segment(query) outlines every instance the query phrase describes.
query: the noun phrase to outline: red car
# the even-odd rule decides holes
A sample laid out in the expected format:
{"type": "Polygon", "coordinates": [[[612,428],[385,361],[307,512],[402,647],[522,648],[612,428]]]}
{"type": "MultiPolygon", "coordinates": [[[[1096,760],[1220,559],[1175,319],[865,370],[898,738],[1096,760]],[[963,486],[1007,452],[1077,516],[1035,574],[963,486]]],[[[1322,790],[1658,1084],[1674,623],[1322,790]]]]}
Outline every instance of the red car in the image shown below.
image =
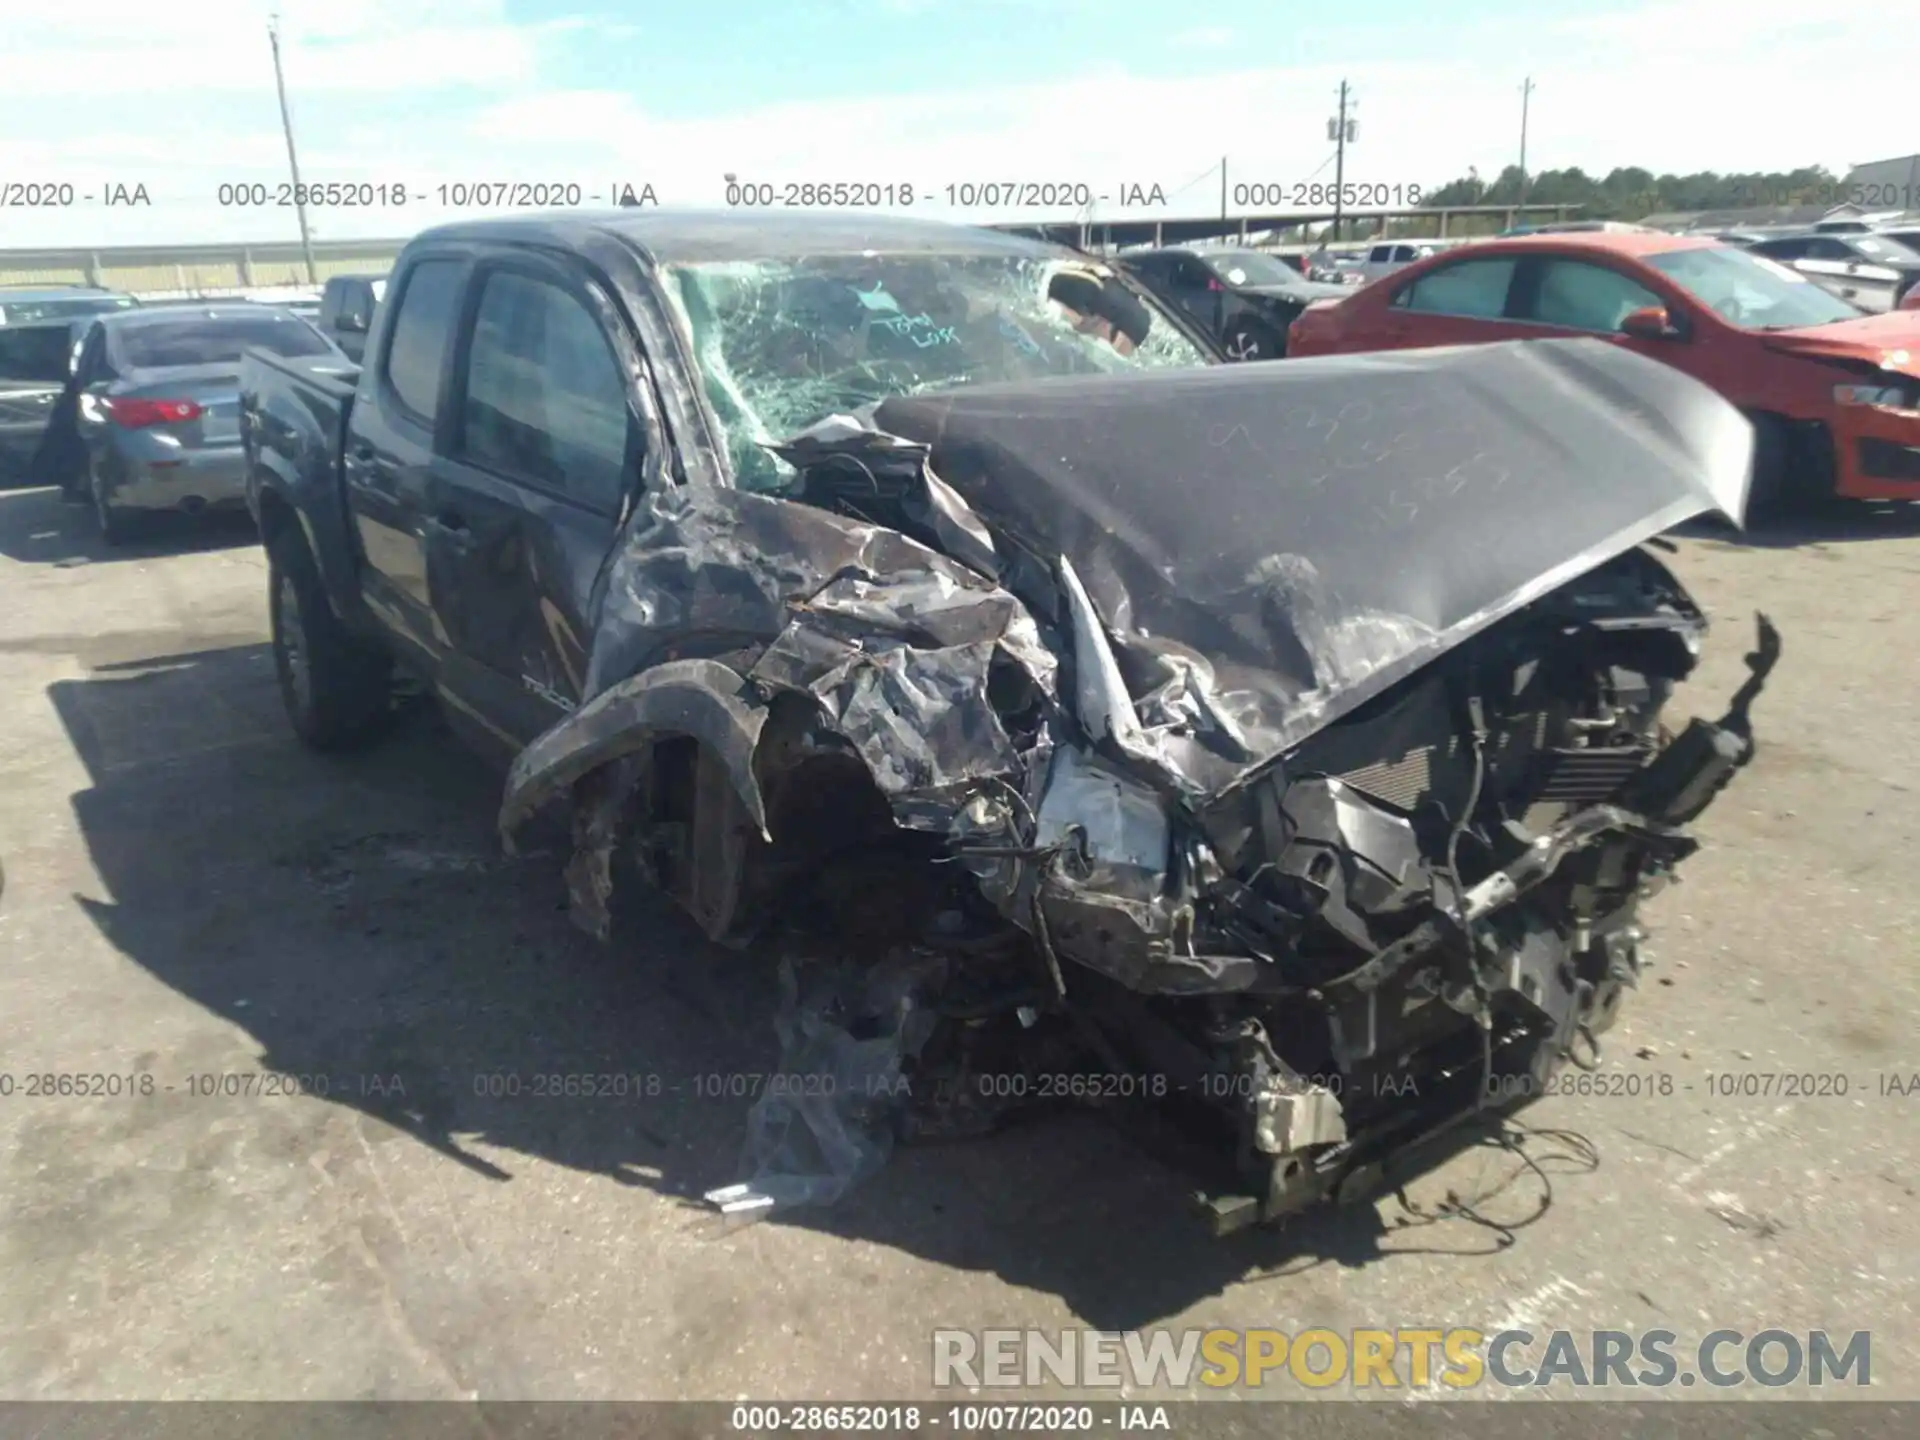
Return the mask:
{"type": "Polygon", "coordinates": [[[1795,508],[1827,497],[1920,499],[1920,315],[1912,308],[1868,316],[1795,272],[1745,250],[1708,239],[1651,233],[1577,233],[1533,236],[1473,244],[1429,258],[1342,300],[1309,307],[1290,327],[1289,356],[1588,335],[1600,337],[1669,363],[1719,390],[1748,414],[1756,426],[1755,470],[1749,509],[1755,515],[1795,508]]]}

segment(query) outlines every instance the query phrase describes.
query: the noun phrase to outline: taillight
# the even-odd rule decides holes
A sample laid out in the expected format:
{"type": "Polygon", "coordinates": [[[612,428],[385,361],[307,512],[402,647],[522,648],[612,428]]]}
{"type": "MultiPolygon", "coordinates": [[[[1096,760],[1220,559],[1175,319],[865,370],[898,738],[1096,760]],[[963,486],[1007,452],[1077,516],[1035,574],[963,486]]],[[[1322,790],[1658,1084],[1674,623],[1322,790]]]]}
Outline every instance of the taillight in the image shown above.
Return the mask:
{"type": "Polygon", "coordinates": [[[114,423],[124,428],[141,428],[196,419],[203,414],[203,406],[190,400],[132,398],[109,398],[106,403],[109,414],[114,423]]]}

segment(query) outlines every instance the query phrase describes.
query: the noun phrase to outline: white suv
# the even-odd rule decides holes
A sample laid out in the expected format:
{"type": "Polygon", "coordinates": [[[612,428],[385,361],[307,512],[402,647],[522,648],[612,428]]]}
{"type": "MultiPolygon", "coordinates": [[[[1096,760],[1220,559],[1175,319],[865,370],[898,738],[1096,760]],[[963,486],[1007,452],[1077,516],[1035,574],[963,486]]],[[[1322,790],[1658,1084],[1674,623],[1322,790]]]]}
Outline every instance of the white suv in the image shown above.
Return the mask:
{"type": "Polygon", "coordinates": [[[1430,244],[1403,241],[1376,244],[1369,250],[1360,270],[1363,283],[1368,283],[1436,253],[1441,247],[1430,244]]]}

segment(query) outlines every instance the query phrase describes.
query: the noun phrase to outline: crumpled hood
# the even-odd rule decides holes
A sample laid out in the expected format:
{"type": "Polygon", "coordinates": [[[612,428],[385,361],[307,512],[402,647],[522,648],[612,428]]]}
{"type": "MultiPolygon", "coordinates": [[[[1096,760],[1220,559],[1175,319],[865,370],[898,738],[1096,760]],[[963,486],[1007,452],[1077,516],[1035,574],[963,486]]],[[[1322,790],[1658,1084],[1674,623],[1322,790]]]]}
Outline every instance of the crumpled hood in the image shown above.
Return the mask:
{"type": "Polygon", "coordinates": [[[884,402],[873,415],[878,428],[929,447],[931,467],[1010,548],[1069,560],[1105,623],[1141,718],[1176,768],[1209,789],[1288,748],[1529,601],[1675,524],[1710,510],[1742,519],[1751,460],[1751,427],[1719,394],[1668,367],[1597,340],[1523,342],[975,387],[884,402]]]}
{"type": "Polygon", "coordinates": [[[1809,328],[1768,332],[1763,339],[1767,347],[1789,354],[1810,358],[1862,361],[1888,370],[1920,378],[1920,314],[1899,310],[1809,328]]]}

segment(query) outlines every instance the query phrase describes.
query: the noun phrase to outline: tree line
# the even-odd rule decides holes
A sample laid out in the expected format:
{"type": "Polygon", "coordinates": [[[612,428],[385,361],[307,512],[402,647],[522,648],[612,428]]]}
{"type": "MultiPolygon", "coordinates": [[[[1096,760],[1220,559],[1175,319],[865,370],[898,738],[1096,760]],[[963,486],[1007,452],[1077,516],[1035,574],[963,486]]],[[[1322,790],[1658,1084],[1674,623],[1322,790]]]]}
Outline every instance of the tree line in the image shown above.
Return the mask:
{"type": "Polygon", "coordinates": [[[1785,172],[1658,174],[1640,167],[1619,167],[1598,178],[1578,168],[1540,171],[1525,180],[1518,166],[1508,166],[1490,183],[1473,171],[1424,195],[1422,204],[1427,207],[1529,203],[1579,206],[1580,218],[1632,222],[1657,213],[1726,210],[1771,206],[1839,204],[1847,198],[1843,180],[1822,167],[1805,167],[1785,172]]]}

